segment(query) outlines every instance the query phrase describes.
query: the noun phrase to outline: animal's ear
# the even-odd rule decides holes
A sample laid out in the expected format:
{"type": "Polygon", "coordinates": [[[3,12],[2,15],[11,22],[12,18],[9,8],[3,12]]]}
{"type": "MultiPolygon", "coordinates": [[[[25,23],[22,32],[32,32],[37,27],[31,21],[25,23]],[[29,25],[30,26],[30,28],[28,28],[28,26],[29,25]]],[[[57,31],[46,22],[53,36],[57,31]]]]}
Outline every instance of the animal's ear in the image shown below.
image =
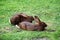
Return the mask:
{"type": "Polygon", "coordinates": [[[38,16],[33,16],[36,18],[38,18],[38,16]]]}
{"type": "Polygon", "coordinates": [[[37,17],[39,16],[34,16],[34,20],[38,23],[41,22],[39,18],[37,17]]]}
{"type": "Polygon", "coordinates": [[[34,15],[35,19],[40,20],[38,17],[39,16],[35,16],[34,15]]]}

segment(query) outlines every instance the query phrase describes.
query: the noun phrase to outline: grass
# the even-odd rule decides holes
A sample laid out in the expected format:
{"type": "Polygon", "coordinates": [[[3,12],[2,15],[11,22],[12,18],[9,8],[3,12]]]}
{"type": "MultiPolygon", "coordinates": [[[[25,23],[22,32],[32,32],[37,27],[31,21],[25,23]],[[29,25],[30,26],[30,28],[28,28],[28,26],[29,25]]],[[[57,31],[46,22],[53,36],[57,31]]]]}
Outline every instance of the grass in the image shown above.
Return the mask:
{"type": "Polygon", "coordinates": [[[26,38],[28,39],[27,40],[29,39],[30,40],[32,40],[32,38],[43,37],[47,37],[51,40],[60,40],[60,0],[0,0],[0,40],[25,40],[27,39],[23,39],[26,38]],[[38,31],[40,32],[36,31],[29,31],[21,30],[17,28],[16,27],[11,25],[9,22],[9,20],[13,14],[14,16],[14,14],[18,12],[22,12],[28,15],[32,15],[32,16],[36,15],[42,20],[40,21],[44,21],[48,26],[47,25],[47,30],[51,30],[49,31],[42,31],[44,32],[38,31]],[[49,32],[52,30],[56,30],[53,32],[49,32]]]}

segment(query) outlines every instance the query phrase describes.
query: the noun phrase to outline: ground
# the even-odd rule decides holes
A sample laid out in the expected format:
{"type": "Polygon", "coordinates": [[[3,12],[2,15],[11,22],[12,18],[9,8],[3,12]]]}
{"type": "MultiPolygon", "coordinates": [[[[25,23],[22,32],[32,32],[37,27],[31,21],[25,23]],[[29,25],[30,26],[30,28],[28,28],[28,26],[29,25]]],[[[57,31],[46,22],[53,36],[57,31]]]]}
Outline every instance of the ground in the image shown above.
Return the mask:
{"type": "Polygon", "coordinates": [[[60,0],[0,0],[0,40],[45,40],[43,39],[48,40],[60,40],[60,0]],[[9,21],[9,20],[13,14],[14,15],[16,13],[21,13],[21,12],[25,13],[25,14],[33,16],[37,15],[40,19],[42,21],[43,21],[48,25],[46,29],[48,30],[45,31],[30,31],[22,30],[15,27],[17,26],[12,26],[9,21]]]}

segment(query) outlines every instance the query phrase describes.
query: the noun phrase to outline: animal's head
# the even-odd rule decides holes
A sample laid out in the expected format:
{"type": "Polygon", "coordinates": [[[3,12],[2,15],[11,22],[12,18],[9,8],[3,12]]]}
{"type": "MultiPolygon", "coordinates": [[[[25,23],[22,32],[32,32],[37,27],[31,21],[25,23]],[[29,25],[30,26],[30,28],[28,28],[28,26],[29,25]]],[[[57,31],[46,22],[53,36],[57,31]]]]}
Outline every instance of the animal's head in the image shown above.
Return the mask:
{"type": "Polygon", "coordinates": [[[41,26],[46,27],[47,27],[47,24],[43,22],[41,22],[41,26]]]}

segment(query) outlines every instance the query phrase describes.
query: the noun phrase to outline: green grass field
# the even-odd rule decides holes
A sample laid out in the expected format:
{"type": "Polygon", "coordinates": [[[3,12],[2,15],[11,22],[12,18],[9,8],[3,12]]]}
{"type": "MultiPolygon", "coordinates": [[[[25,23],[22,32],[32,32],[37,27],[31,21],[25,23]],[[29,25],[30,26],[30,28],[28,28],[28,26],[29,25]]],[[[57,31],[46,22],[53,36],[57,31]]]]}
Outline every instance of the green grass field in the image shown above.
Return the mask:
{"type": "Polygon", "coordinates": [[[41,38],[45,38],[45,37],[49,39],[50,40],[60,40],[60,0],[0,0],[0,40],[33,40],[34,38],[38,38],[36,39],[41,38]],[[17,13],[20,12],[21,13],[22,12],[28,15],[33,15],[31,16],[37,15],[41,20],[42,21],[43,21],[48,25],[46,29],[48,30],[45,31],[29,31],[21,30],[17,28],[16,27],[11,25],[9,21],[9,20],[13,14],[14,15],[16,13],[17,13]],[[56,31],[51,31],[54,30],[56,31]]]}

